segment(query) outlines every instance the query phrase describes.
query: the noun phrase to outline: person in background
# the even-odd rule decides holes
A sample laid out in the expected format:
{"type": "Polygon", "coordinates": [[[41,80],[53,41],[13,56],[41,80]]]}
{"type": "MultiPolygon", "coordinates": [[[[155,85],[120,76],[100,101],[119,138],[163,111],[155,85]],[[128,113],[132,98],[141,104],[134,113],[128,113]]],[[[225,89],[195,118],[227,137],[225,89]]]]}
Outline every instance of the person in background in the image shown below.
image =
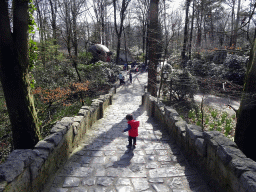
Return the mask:
{"type": "Polygon", "coordinates": [[[130,85],[131,83],[132,85],[132,74],[130,69],[129,74],[130,85]]]}
{"type": "Polygon", "coordinates": [[[124,82],[122,73],[120,72],[118,76],[118,77],[120,81],[120,85],[124,84],[122,83],[124,82]]]}

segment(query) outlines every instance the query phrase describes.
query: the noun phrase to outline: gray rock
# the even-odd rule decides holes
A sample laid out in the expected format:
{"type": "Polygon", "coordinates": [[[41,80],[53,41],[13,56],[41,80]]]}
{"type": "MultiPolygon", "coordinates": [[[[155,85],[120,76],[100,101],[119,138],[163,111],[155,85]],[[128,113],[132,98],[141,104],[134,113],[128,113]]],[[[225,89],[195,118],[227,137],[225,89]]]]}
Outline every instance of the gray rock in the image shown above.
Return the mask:
{"type": "Polygon", "coordinates": [[[107,187],[108,186],[112,185],[112,184],[114,180],[113,178],[107,177],[101,177],[99,178],[98,179],[97,184],[103,186],[107,187]]]}
{"type": "Polygon", "coordinates": [[[13,151],[12,151],[9,156],[8,155],[7,161],[12,161],[17,160],[22,161],[24,162],[24,166],[26,167],[30,165],[33,161],[33,160],[36,156],[37,155],[36,152],[31,149],[17,149],[13,151]]]}
{"type": "Polygon", "coordinates": [[[0,165],[0,179],[4,180],[8,182],[10,182],[12,181],[23,172],[25,165],[24,166],[24,161],[16,160],[12,160],[14,159],[7,161],[4,163],[0,165]]]}
{"type": "Polygon", "coordinates": [[[48,142],[44,140],[43,140],[41,141],[40,141],[36,144],[35,149],[44,149],[50,151],[50,152],[53,151],[54,147],[55,144],[53,143],[48,142]]]}
{"type": "Polygon", "coordinates": [[[106,159],[106,157],[96,157],[92,158],[92,159],[91,163],[96,164],[104,164],[106,159]]]}
{"type": "Polygon", "coordinates": [[[230,162],[228,166],[235,176],[238,178],[242,175],[241,174],[247,171],[251,171],[250,170],[247,166],[246,162],[246,158],[233,158],[230,162]]]}
{"type": "Polygon", "coordinates": [[[33,162],[30,166],[31,175],[31,179],[32,179],[34,180],[38,175],[42,167],[42,166],[45,161],[43,158],[37,157],[36,157],[33,162]]]}
{"type": "Polygon", "coordinates": [[[69,126],[73,123],[74,117],[63,117],[59,123],[63,125],[68,127],[69,126]]]}
{"type": "Polygon", "coordinates": [[[153,183],[164,183],[164,182],[163,178],[153,178],[148,180],[150,181],[148,182],[153,183]]]}
{"type": "Polygon", "coordinates": [[[122,177],[122,170],[117,168],[110,168],[106,169],[107,173],[107,176],[112,177],[122,177]]]}
{"type": "Polygon", "coordinates": [[[217,149],[217,153],[218,157],[222,160],[222,162],[226,165],[230,162],[235,155],[233,152],[234,152],[234,148],[229,146],[219,146],[217,149]]]}
{"type": "Polygon", "coordinates": [[[79,116],[86,116],[88,112],[88,109],[85,109],[81,108],[78,113],[79,116]]]}
{"type": "Polygon", "coordinates": [[[75,122],[79,122],[80,123],[83,119],[85,117],[81,116],[75,116],[73,120],[75,122]]]}
{"type": "Polygon", "coordinates": [[[162,184],[154,184],[152,185],[153,187],[156,191],[157,192],[169,192],[170,190],[171,189],[167,186],[162,184]]]}
{"type": "Polygon", "coordinates": [[[255,172],[248,171],[248,172],[243,173],[240,178],[240,181],[245,190],[249,192],[256,191],[256,176],[255,172]]]}
{"type": "Polygon", "coordinates": [[[54,143],[55,146],[57,146],[61,141],[63,137],[64,136],[60,133],[58,132],[53,134],[52,134],[46,137],[44,140],[50,142],[50,143],[54,143]]]}
{"type": "Polygon", "coordinates": [[[152,178],[162,178],[167,176],[167,173],[165,168],[159,168],[157,169],[149,170],[149,177],[152,178]]]}
{"type": "Polygon", "coordinates": [[[60,132],[62,135],[66,134],[67,130],[68,130],[67,126],[61,125],[58,121],[58,123],[55,124],[57,125],[53,125],[55,126],[51,129],[50,133],[56,133],[60,132]]]}
{"type": "Polygon", "coordinates": [[[188,138],[194,142],[196,142],[194,141],[198,138],[202,138],[203,137],[203,133],[204,132],[193,129],[191,129],[187,128],[186,130],[187,136],[188,138]]]}
{"type": "Polygon", "coordinates": [[[134,191],[133,187],[129,186],[117,186],[116,189],[117,187],[117,192],[134,192],[134,191]]]}
{"type": "Polygon", "coordinates": [[[132,182],[135,189],[135,191],[143,191],[149,189],[149,184],[146,178],[141,178],[139,179],[132,179],[132,182]]]}
{"type": "Polygon", "coordinates": [[[195,144],[197,151],[201,156],[205,156],[206,154],[206,142],[205,144],[204,139],[200,138],[197,138],[195,142],[195,144]]]}
{"type": "Polygon", "coordinates": [[[116,181],[116,185],[120,185],[129,186],[131,185],[130,179],[126,178],[118,178],[117,183],[116,181]]]}
{"type": "Polygon", "coordinates": [[[48,150],[40,149],[36,149],[32,150],[36,153],[36,155],[45,160],[48,158],[50,152],[48,150]]]}
{"type": "Polygon", "coordinates": [[[82,177],[88,177],[92,175],[93,171],[93,169],[88,167],[78,167],[73,170],[71,175],[73,176],[82,177]]]}
{"type": "Polygon", "coordinates": [[[96,181],[96,178],[86,178],[82,180],[81,183],[83,186],[88,185],[86,186],[91,186],[95,185],[96,181]]]}
{"type": "Polygon", "coordinates": [[[179,121],[175,123],[175,126],[177,130],[180,135],[185,132],[186,132],[186,124],[188,124],[184,121],[179,121]]]}
{"type": "Polygon", "coordinates": [[[73,187],[78,187],[80,183],[80,180],[82,179],[75,177],[69,177],[65,178],[63,185],[64,189],[66,187],[70,188],[73,187]]]}

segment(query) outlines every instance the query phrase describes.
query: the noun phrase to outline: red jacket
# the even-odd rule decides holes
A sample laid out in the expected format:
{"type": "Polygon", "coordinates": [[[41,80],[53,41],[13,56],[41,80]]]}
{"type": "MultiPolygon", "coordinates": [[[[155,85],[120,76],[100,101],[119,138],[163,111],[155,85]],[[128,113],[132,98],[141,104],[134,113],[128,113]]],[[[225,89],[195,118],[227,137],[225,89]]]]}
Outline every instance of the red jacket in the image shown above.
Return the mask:
{"type": "Polygon", "coordinates": [[[131,128],[128,132],[129,136],[133,137],[137,137],[138,135],[138,129],[140,122],[139,121],[131,120],[127,122],[129,123],[128,124],[132,127],[131,128]]]}

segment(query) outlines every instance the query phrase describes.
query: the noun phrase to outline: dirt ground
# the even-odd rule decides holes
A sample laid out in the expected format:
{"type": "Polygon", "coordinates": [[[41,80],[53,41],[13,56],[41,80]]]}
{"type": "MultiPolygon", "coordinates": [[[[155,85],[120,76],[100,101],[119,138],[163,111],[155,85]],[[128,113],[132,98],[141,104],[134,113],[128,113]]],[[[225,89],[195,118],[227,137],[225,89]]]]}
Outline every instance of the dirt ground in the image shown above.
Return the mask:
{"type": "Polygon", "coordinates": [[[228,97],[220,97],[213,95],[209,94],[205,94],[199,93],[194,96],[194,98],[195,102],[199,104],[202,102],[202,97],[204,105],[207,105],[213,108],[221,111],[225,111],[231,115],[235,114],[235,111],[228,106],[229,104],[237,110],[239,109],[240,104],[240,100],[235,100],[231,99],[228,97]]]}
{"type": "Polygon", "coordinates": [[[229,81],[222,79],[221,79],[209,77],[202,78],[204,77],[197,77],[197,81],[199,86],[199,93],[198,93],[193,97],[197,104],[202,102],[202,98],[204,98],[204,104],[219,110],[228,112],[230,114],[236,114],[234,113],[236,112],[227,105],[231,105],[236,111],[239,108],[240,104],[240,100],[243,88],[243,86],[235,84],[229,81]]]}

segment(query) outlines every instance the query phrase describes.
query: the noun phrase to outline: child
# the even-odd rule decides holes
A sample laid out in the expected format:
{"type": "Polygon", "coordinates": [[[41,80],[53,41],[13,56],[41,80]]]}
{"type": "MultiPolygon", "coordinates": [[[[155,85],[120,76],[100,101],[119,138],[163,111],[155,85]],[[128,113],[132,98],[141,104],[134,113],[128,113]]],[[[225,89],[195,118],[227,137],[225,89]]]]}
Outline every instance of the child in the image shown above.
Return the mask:
{"type": "Polygon", "coordinates": [[[133,116],[131,114],[127,114],[129,115],[126,115],[126,118],[128,122],[127,121],[128,125],[128,128],[123,131],[124,132],[128,131],[128,135],[130,136],[128,138],[129,142],[129,146],[128,144],[127,148],[131,148],[133,145],[133,148],[135,148],[136,142],[136,138],[138,135],[138,133],[139,121],[137,121],[133,120],[133,116]],[[133,140],[133,144],[132,146],[132,142],[133,140]]]}

